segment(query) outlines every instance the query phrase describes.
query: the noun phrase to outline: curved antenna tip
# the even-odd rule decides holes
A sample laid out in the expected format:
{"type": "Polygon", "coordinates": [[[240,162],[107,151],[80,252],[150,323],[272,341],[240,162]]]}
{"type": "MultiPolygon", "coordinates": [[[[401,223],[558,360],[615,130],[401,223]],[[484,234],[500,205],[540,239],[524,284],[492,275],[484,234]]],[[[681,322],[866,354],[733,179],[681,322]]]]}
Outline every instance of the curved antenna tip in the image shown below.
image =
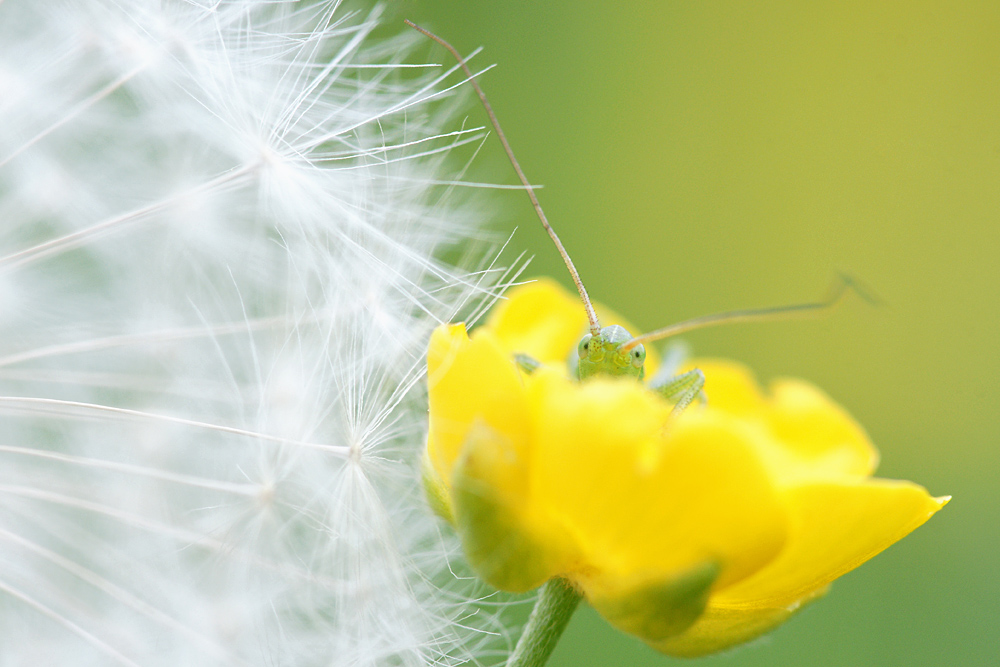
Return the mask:
{"type": "Polygon", "coordinates": [[[751,309],[731,311],[693,318],[635,337],[622,346],[623,351],[631,350],[638,345],[666,338],[706,327],[743,322],[758,322],[774,320],[828,310],[838,304],[849,290],[854,292],[870,305],[877,306],[883,304],[875,295],[852,276],[843,272],[838,272],[837,278],[831,286],[826,297],[819,301],[759,309],[751,309]]]}

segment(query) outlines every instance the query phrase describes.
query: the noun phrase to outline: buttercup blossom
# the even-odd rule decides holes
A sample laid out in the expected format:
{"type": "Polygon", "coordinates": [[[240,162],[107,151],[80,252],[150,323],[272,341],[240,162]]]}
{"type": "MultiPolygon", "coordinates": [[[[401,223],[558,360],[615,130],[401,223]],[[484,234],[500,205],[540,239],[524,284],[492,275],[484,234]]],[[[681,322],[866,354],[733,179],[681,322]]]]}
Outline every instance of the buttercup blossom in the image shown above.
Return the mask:
{"type": "Polygon", "coordinates": [[[436,510],[454,524],[471,565],[488,583],[507,591],[527,591],[556,576],[568,579],[610,623],[665,653],[689,657],[709,653],[749,640],[780,624],[806,603],[824,594],[831,582],[907,535],[947,503],[914,483],[871,478],[879,457],[862,428],[817,388],[800,380],[779,380],[762,393],[748,369],[728,361],[701,361],[696,365],[705,372],[707,405],[692,407],[670,422],[671,404],[633,379],[595,378],[580,383],[571,378],[564,363],[587,325],[578,301],[550,282],[537,282],[511,291],[486,324],[468,335],[463,324],[441,326],[432,336],[428,354],[430,423],[424,481],[436,510]],[[529,375],[511,362],[513,353],[529,354],[544,364],[529,375]]]}

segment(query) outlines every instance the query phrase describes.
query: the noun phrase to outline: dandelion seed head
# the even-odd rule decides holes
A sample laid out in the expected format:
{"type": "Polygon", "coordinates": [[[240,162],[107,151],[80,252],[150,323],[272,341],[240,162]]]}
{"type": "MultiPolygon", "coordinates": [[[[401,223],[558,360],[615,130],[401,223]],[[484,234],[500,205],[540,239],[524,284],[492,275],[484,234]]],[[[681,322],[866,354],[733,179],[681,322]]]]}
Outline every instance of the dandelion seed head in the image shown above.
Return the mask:
{"type": "Polygon", "coordinates": [[[444,665],[503,658],[506,602],[490,598],[464,573],[455,543],[428,514],[417,479],[427,413],[421,386],[426,338],[437,323],[474,315],[512,276],[492,267],[488,251],[457,268],[439,259],[441,249],[482,236],[477,205],[460,190],[433,184],[456,180],[454,151],[477,135],[448,127],[458,104],[441,69],[400,69],[419,35],[372,40],[382,10],[330,2],[93,2],[52,4],[5,0],[0,12],[0,247],[0,635],[16,638],[12,664],[149,664],[444,665]]]}

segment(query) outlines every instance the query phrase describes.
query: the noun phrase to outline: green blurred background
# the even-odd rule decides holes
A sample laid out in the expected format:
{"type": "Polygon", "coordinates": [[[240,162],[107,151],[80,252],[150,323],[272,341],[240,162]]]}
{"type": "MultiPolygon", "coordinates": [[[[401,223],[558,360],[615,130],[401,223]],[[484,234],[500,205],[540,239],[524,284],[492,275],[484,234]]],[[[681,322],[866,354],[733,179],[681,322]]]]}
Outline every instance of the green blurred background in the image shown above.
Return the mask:
{"type": "MultiPolygon", "coordinates": [[[[1000,2],[977,2],[594,2],[469,2],[426,0],[397,5],[399,12],[439,32],[464,52],[485,45],[477,65],[498,64],[482,81],[530,180],[545,185],[540,198],[593,295],[646,329],[718,310],[811,300],[823,293],[838,269],[861,276],[889,305],[876,309],[852,298],[829,317],[706,330],[686,337],[698,354],[740,358],[766,379],[785,374],[808,378],[827,390],[865,425],[882,453],[881,476],[919,481],[935,495],[954,494],[954,502],[915,533],[834,585],[830,595],[764,639],[730,654],[687,662],[700,665],[1000,665],[1000,456],[998,299],[1000,290],[1000,2]]],[[[611,629],[588,608],[577,613],[550,665],[666,665],[672,660],[611,629]]],[[[503,228],[519,227],[512,246],[536,255],[528,275],[546,274],[570,281],[521,192],[501,193],[503,228]]],[[[514,176],[493,137],[478,162],[479,176],[514,183],[514,176]]],[[[485,123],[485,115],[469,101],[471,122],[485,123]]],[[[439,49],[430,51],[440,63],[448,57],[439,49]]]]}

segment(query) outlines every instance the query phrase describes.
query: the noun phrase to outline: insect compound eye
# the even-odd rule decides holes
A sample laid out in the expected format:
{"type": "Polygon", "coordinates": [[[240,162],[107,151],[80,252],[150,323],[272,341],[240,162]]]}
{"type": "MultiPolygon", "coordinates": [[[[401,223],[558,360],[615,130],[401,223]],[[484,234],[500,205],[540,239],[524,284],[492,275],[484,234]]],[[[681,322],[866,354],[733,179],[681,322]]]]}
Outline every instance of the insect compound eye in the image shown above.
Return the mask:
{"type": "Polygon", "coordinates": [[[592,338],[592,334],[586,334],[580,341],[578,348],[578,354],[582,359],[588,355],[590,347],[590,343],[592,338]]]}
{"type": "Polygon", "coordinates": [[[640,344],[631,350],[631,359],[632,365],[638,368],[642,367],[645,361],[646,353],[643,345],[640,344]]]}

